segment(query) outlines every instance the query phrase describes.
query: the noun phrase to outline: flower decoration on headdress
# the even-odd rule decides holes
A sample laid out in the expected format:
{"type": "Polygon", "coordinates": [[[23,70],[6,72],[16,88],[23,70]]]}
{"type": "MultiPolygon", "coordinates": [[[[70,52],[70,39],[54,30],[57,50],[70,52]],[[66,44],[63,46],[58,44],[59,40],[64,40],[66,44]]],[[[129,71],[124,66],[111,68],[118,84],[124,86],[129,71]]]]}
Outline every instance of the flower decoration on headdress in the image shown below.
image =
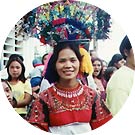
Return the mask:
{"type": "Polygon", "coordinates": [[[84,2],[77,1],[71,0],[64,0],[60,1],[57,1],[44,4],[34,9],[21,18],[22,22],[22,23],[17,22],[17,28],[18,35],[23,32],[24,36],[30,36],[38,38],[44,44],[48,44],[52,45],[57,44],[57,42],[63,38],[72,39],[89,39],[91,40],[93,38],[97,40],[101,39],[105,39],[109,38],[108,33],[109,35],[111,25],[111,21],[110,15],[109,15],[104,11],[99,8],[84,2]],[[63,34],[62,36],[60,35],[63,34]]]}

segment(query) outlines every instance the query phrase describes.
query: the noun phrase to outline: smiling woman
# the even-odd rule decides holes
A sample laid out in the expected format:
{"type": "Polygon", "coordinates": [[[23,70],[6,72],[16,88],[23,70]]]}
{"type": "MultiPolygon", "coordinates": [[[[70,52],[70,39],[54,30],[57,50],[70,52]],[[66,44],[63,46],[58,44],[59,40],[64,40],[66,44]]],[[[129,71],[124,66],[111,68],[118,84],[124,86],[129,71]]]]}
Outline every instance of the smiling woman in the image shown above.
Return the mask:
{"type": "Polygon", "coordinates": [[[67,81],[65,80],[69,80],[72,79],[71,82],[73,79],[73,77],[76,81],[76,77],[79,71],[79,67],[80,65],[79,61],[73,51],[69,48],[66,48],[62,50],[59,54],[58,61],[57,59],[56,66],[57,72],[61,77],[59,81],[59,84],[61,80],[62,81],[61,84],[63,84],[64,86],[69,83],[64,84],[63,80],[64,82],[64,79],[66,83],[67,81]]]}
{"type": "Polygon", "coordinates": [[[54,47],[54,51],[50,59],[49,64],[47,68],[46,77],[53,85],[49,88],[41,93],[32,105],[32,109],[31,109],[27,119],[29,123],[30,123],[41,129],[52,133],[68,135],[74,134],[85,133],[97,128],[104,124],[112,118],[112,116],[110,112],[100,98],[96,91],[84,85],[78,81],[77,76],[80,71],[80,66],[82,61],[82,57],[79,51],[79,47],[72,42],[64,41],[65,42],[58,43],[58,45],[54,47]]]}
{"type": "MultiPolygon", "coordinates": [[[[94,90],[98,87],[89,79],[85,80],[84,78],[78,77],[78,73],[83,73],[80,71],[84,69],[80,66],[89,67],[86,65],[82,64],[82,59],[84,59],[84,55],[80,56],[77,45],[75,48],[75,46],[77,39],[88,40],[89,46],[96,51],[101,58],[108,61],[111,56],[110,50],[116,51],[115,47],[120,39],[121,35],[121,30],[119,26],[114,29],[115,24],[114,20],[111,24],[112,19],[111,16],[99,8],[93,5],[84,2],[71,0],[66,1],[61,0],[44,4],[32,10],[20,19],[15,26],[14,31],[11,32],[12,38],[9,34],[6,40],[2,54],[1,67],[3,69],[8,60],[10,54],[15,52],[20,54],[24,57],[24,61],[26,68],[26,76],[30,72],[32,68],[31,61],[36,57],[40,57],[47,53],[52,53],[54,47],[54,53],[51,58],[45,71],[45,79],[52,83],[52,87],[47,89],[43,88],[47,91],[42,92],[37,100],[33,104],[28,117],[28,121],[32,124],[37,126],[42,129],[54,133],[69,134],[73,133],[76,134],[86,132],[96,128],[107,122],[112,116],[104,104],[105,103],[100,102],[100,98],[94,90]],[[60,39],[74,40],[74,45],[62,43],[61,50],[60,47],[59,41],[60,39]],[[91,87],[84,86],[83,84],[90,84],[91,87]],[[116,37],[112,37],[113,34],[116,37]]],[[[18,73],[13,72],[13,78],[17,78],[18,73]]],[[[11,65],[11,70],[15,67],[16,62],[11,65]]],[[[86,77],[89,72],[87,69],[86,77]]],[[[94,74],[98,73],[97,69],[94,74]]],[[[30,94],[28,94],[25,90],[25,95],[30,94]]],[[[89,47],[85,50],[89,51],[89,47]]],[[[10,81],[12,86],[13,81],[10,81]]],[[[19,86],[16,86],[16,91],[19,86]]],[[[87,65],[89,62],[87,60],[87,65]]],[[[92,76],[87,76],[92,78],[92,76]]]]}

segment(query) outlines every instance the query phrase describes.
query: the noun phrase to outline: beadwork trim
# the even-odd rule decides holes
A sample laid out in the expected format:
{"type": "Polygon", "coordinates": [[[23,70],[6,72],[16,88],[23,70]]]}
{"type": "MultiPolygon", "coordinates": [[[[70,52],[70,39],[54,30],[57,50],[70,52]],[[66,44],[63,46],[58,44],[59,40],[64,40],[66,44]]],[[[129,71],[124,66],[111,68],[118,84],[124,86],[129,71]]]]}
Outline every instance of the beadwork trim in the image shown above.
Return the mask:
{"type": "Polygon", "coordinates": [[[74,91],[64,91],[59,89],[54,86],[53,85],[54,90],[58,95],[62,97],[69,98],[76,97],[82,94],[83,92],[83,88],[81,85],[78,90],[74,91]]]}

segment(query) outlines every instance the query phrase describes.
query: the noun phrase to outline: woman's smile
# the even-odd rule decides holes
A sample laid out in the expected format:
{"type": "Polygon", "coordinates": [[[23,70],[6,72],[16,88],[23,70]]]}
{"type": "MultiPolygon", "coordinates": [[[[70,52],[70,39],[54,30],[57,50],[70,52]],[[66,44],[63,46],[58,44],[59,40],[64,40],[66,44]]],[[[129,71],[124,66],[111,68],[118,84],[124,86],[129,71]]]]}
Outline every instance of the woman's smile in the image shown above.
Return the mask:
{"type": "Polygon", "coordinates": [[[67,80],[71,79],[69,80],[75,79],[79,71],[80,63],[76,55],[71,49],[67,48],[63,49],[62,51],[60,51],[56,64],[56,68],[58,75],[59,73],[60,78],[63,78],[64,80],[68,79],[67,80]]]}

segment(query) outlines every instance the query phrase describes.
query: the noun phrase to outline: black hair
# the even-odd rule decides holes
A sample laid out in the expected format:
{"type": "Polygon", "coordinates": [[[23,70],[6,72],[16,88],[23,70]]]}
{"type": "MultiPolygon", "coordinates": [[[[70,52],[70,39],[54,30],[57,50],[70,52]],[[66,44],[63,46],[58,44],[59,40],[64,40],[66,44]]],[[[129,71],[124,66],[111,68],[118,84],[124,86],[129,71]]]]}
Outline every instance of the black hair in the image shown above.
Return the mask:
{"type": "Polygon", "coordinates": [[[16,62],[20,63],[21,67],[22,67],[22,71],[19,77],[17,78],[24,83],[25,83],[26,80],[25,75],[25,67],[22,60],[18,57],[12,57],[14,58],[10,58],[8,61],[6,66],[8,74],[8,79],[6,80],[11,81],[12,79],[12,77],[9,72],[9,68],[10,64],[14,61],[18,61],[16,62]]]}
{"type": "Polygon", "coordinates": [[[120,60],[124,59],[122,55],[120,54],[114,54],[110,61],[108,65],[108,67],[113,66],[115,66],[115,63],[118,63],[120,60]]]}
{"type": "Polygon", "coordinates": [[[23,57],[21,55],[17,54],[11,54],[9,58],[10,59],[17,57],[18,57],[23,61],[24,61],[23,57]]]}
{"type": "Polygon", "coordinates": [[[59,80],[59,76],[56,70],[56,62],[58,58],[59,52],[64,49],[67,48],[71,48],[69,49],[73,50],[77,57],[80,62],[81,62],[82,58],[82,57],[79,51],[79,46],[74,44],[74,42],[62,41],[64,42],[59,42],[54,48],[54,49],[53,53],[48,63],[48,65],[46,71],[45,77],[49,82],[50,83],[58,82],[59,80]]]}
{"type": "Polygon", "coordinates": [[[111,76],[115,70],[116,70],[118,69],[114,66],[111,66],[107,68],[104,73],[104,77],[107,82],[108,82],[111,76]]]}
{"type": "Polygon", "coordinates": [[[44,64],[44,57],[48,55],[48,53],[47,53],[43,55],[42,58],[42,64],[44,64]]]}
{"type": "Polygon", "coordinates": [[[127,50],[129,52],[132,47],[128,37],[127,34],[122,41],[120,46],[119,49],[121,54],[126,61],[127,56],[125,54],[125,50],[127,50]]]}
{"type": "Polygon", "coordinates": [[[12,91],[12,89],[7,80],[5,79],[1,79],[1,82],[5,82],[8,86],[11,91],[12,91]]]}

